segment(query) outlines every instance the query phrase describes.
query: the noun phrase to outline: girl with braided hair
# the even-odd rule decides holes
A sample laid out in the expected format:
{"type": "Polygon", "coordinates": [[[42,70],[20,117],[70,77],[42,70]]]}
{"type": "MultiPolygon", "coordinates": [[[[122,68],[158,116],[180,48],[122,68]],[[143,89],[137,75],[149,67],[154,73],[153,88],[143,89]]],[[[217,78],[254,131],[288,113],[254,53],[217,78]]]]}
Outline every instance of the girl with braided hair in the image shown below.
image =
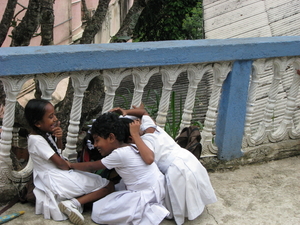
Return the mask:
{"type": "Polygon", "coordinates": [[[141,157],[138,150],[147,147],[138,135],[134,141],[135,145],[129,144],[131,138],[129,128],[134,121],[130,119],[122,119],[115,113],[105,113],[96,119],[93,124],[91,130],[94,141],[94,145],[104,158],[100,160],[91,162],[70,163],[70,167],[78,170],[89,171],[108,168],[109,169],[115,168],[116,172],[120,175],[125,186],[123,190],[116,191],[93,203],[92,214],[91,218],[95,223],[102,224],[121,224],[144,225],[158,225],[170,212],[163,206],[163,202],[165,195],[165,182],[163,174],[159,170],[155,163],[150,164],[146,164],[141,157]]]}
{"type": "Polygon", "coordinates": [[[84,204],[95,201],[114,191],[114,187],[113,183],[96,174],[86,172],[70,170],[69,164],[61,157],[62,139],[62,130],[59,126],[60,124],[56,116],[53,105],[48,101],[40,99],[30,99],[25,108],[25,117],[32,130],[28,138],[28,149],[33,165],[33,179],[35,187],[33,192],[36,198],[36,214],[43,214],[45,219],[52,219],[57,221],[69,219],[73,224],[84,224],[84,219],[82,214],[84,204]]]}

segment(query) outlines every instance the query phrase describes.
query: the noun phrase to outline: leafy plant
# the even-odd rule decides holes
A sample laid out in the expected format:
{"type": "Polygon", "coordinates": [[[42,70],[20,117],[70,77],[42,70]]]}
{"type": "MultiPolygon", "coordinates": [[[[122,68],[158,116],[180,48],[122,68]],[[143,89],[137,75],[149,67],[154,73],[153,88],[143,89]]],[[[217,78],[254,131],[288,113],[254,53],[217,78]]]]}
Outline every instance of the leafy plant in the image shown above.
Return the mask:
{"type": "Polygon", "coordinates": [[[204,125],[199,121],[193,121],[192,125],[195,126],[199,127],[200,131],[203,130],[204,125]]]}
{"type": "Polygon", "coordinates": [[[186,31],[187,39],[202,39],[204,35],[203,34],[203,20],[202,11],[203,13],[202,7],[202,3],[198,1],[196,7],[193,8],[189,14],[186,14],[186,18],[184,19],[183,20],[183,25],[182,23],[183,30],[185,30],[186,31]]]}
{"type": "Polygon", "coordinates": [[[186,17],[187,13],[190,16],[192,10],[197,4],[198,0],[149,0],[146,7],[141,14],[135,28],[134,33],[134,41],[149,41],[172,40],[178,40],[189,39],[190,34],[188,33],[191,32],[183,27],[183,21],[186,17]]]}
{"type": "Polygon", "coordinates": [[[168,114],[170,114],[172,120],[170,121],[171,120],[167,118],[167,121],[165,125],[165,129],[168,134],[174,139],[175,139],[179,131],[180,127],[181,118],[183,113],[182,97],[180,95],[179,106],[179,115],[178,115],[175,104],[176,100],[175,96],[176,94],[173,90],[172,93],[170,103],[170,108],[168,114]]]}
{"type": "Polygon", "coordinates": [[[123,99],[123,101],[120,106],[119,104],[118,107],[120,107],[126,109],[130,108],[131,104],[130,100],[128,99],[132,99],[133,94],[132,93],[130,89],[129,88],[121,87],[120,88],[116,94],[116,98],[118,98],[118,97],[123,99]],[[122,89],[126,89],[124,90],[128,93],[126,94],[120,94],[120,93],[122,89]]]}
{"type": "MultiPolygon", "coordinates": [[[[200,131],[203,130],[204,124],[203,125],[200,121],[192,120],[191,123],[191,125],[199,127],[200,131]]],[[[200,101],[199,97],[195,97],[195,105],[199,105],[201,104],[202,106],[201,99],[200,101]]],[[[193,114],[196,114],[196,107],[194,107],[193,110],[193,114]]]]}
{"type": "Polygon", "coordinates": [[[150,116],[150,117],[155,118],[157,114],[159,107],[159,105],[161,94],[156,90],[149,89],[147,93],[146,98],[144,99],[147,104],[145,105],[145,109],[146,109],[150,116]],[[151,92],[154,92],[154,96],[153,98],[151,92]],[[151,103],[152,101],[153,105],[148,103],[150,102],[151,103]]]}
{"type": "MultiPolygon", "coordinates": [[[[174,139],[175,139],[179,132],[182,115],[183,114],[184,102],[181,95],[179,98],[176,98],[176,92],[172,90],[169,109],[167,119],[166,118],[165,131],[174,139]],[[176,102],[179,102],[179,105],[176,105],[176,102]]],[[[159,107],[161,96],[161,92],[160,90],[150,89],[147,93],[143,100],[144,106],[148,113],[149,113],[150,117],[155,118],[159,109],[159,107]]],[[[118,105],[123,108],[129,108],[130,106],[130,99],[132,99],[132,94],[128,88],[125,88],[128,94],[116,94],[116,95],[124,100],[122,104],[118,105]]],[[[203,124],[199,121],[192,121],[191,124],[197,126],[202,130],[203,128],[203,124]]]]}

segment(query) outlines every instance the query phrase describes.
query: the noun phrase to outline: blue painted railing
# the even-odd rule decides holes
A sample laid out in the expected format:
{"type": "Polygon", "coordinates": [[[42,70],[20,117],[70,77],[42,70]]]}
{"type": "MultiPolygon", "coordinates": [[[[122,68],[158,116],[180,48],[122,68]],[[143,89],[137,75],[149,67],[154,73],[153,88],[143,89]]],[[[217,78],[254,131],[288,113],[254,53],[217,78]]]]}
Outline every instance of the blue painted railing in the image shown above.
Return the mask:
{"type": "Polygon", "coordinates": [[[0,76],[58,72],[108,69],[153,66],[160,66],[184,64],[242,60],[251,60],[263,58],[267,58],[293,56],[299,56],[300,36],[290,36],[286,37],[268,37],[254,38],[232,39],[192,40],[137,43],[96,44],[86,45],[47,46],[3,48],[0,49],[0,76]]]}
{"type": "Polygon", "coordinates": [[[98,70],[122,68],[145,67],[153,67],[171,65],[175,65],[229,61],[235,61],[231,71],[223,87],[223,94],[221,99],[218,117],[216,137],[216,143],[218,147],[219,158],[227,160],[241,156],[241,145],[243,136],[249,81],[252,69],[252,61],[256,59],[265,58],[300,56],[300,36],[291,36],[289,37],[276,37],[254,38],[218,40],[198,40],[176,41],[152,42],[142,43],[108,44],[79,45],[61,46],[17,47],[0,49],[0,77],[30,74],[98,70]]]}

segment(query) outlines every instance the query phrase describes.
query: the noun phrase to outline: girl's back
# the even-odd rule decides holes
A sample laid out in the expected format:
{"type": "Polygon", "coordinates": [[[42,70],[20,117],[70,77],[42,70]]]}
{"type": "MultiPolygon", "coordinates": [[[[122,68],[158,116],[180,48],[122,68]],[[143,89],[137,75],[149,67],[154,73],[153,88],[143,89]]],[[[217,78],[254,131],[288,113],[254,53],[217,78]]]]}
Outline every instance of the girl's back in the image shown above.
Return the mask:
{"type": "Polygon", "coordinates": [[[138,151],[132,146],[127,146],[121,148],[115,149],[112,153],[101,160],[104,165],[109,169],[115,168],[117,172],[122,178],[128,190],[132,190],[136,191],[145,189],[152,186],[157,182],[158,178],[163,176],[155,163],[148,165],[144,162],[140,156],[138,151]]]}
{"type": "MultiPolygon", "coordinates": [[[[169,136],[163,129],[158,126],[156,126],[156,131],[153,133],[147,133],[141,136],[141,137],[145,142],[146,144],[150,142],[150,148],[154,151],[155,157],[155,161],[162,172],[165,173],[169,162],[173,161],[173,159],[177,156],[180,151],[185,151],[169,136]]],[[[155,124],[151,118],[145,114],[142,118],[142,124],[148,124],[154,126],[155,124]]]]}
{"type": "MultiPolygon", "coordinates": [[[[165,202],[168,210],[171,212],[170,218],[174,217],[177,224],[183,224],[186,216],[191,221],[201,214],[204,209],[205,205],[216,202],[216,197],[207,172],[200,162],[192,153],[185,149],[180,147],[162,128],[156,126],[156,129],[154,133],[147,133],[141,136],[146,144],[154,151],[155,161],[161,171],[165,174],[166,180],[166,185],[167,193],[165,202]]],[[[155,126],[153,121],[148,115],[142,117],[142,125],[144,122],[144,128],[155,126]]]]}

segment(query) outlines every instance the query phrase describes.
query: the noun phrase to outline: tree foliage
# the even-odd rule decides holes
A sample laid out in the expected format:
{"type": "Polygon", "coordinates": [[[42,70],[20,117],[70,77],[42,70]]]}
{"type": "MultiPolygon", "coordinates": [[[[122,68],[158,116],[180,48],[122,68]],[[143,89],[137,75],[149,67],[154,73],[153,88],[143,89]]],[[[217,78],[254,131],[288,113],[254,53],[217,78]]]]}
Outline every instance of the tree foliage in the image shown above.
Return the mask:
{"type": "Polygon", "coordinates": [[[190,39],[191,35],[189,33],[190,31],[186,29],[188,28],[183,26],[183,22],[186,17],[191,17],[193,8],[197,6],[198,0],[176,0],[178,1],[170,0],[150,0],[142,13],[136,26],[134,32],[134,37],[136,41],[150,41],[171,40],[175,40],[190,39]]]}
{"type": "Polygon", "coordinates": [[[190,13],[186,14],[186,15],[185,19],[183,19],[183,23],[182,25],[184,31],[185,29],[186,33],[186,38],[189,39],[201,39],[204,37],[203,20],[203,16],[202,11],[203,13],[202,6],[202,2],[197,2],[197,5],[192,9],[190,13]]]}
{"type": "MultiPolygon", "coordinates": [[[[131,39],[138,41],[148,41],[171,40],[190,39],[201,38],[200,33],[202,34],[202,14],[201,3],[197,5],[198,0],[134,0],[133,5],[121,23],[120,29],[111,40],[111,42],[125,42],[131,39]]],[[[32,37],[35,35],[39,27],[41,28],[41,45],[53,45],[53,38],[54,15],[53,8],[54,0],[29,0],[28,7],[24,8],[20,11],[26,10],[25,15],[17,25],[15,18],[19,12],[15,12],[17,0],[8,0],[6,9],[0,24],[0,44],[2,45],[10,26],[14,27],[11,37],[11,46],[28,46],[32,37]]],[[[99,0],[98,6],[92,18],[88,14],[85,0],[82,0],[82,20],[84,22],[84,31],[79,44],[89,44],[93,42],[95,36],[101,29],[103,22],[108,11],[110,0],[99,0]]],[[[101,77],[95,77],[87,89],[83,101],[81,126],[88,120],[95,117],[102,110],[98,99],[90,96],[103,96],[103,81],[101,77]]],[[[73,88],[70,81],[69,83],[65,98],[59,103],[56,106],[63,130],[67,130],[73,95],[73,88]]],[[[17,103],[15,120],[23,125],[23,108],[17,103]]],[[[0,106],[4,104],[4,93],[2,85],[0,83],[0,91],[2,98],[0,98],[0,106]]],[[[40,98],[41,94],[37,81],[35,98],[40,98]]]]}

